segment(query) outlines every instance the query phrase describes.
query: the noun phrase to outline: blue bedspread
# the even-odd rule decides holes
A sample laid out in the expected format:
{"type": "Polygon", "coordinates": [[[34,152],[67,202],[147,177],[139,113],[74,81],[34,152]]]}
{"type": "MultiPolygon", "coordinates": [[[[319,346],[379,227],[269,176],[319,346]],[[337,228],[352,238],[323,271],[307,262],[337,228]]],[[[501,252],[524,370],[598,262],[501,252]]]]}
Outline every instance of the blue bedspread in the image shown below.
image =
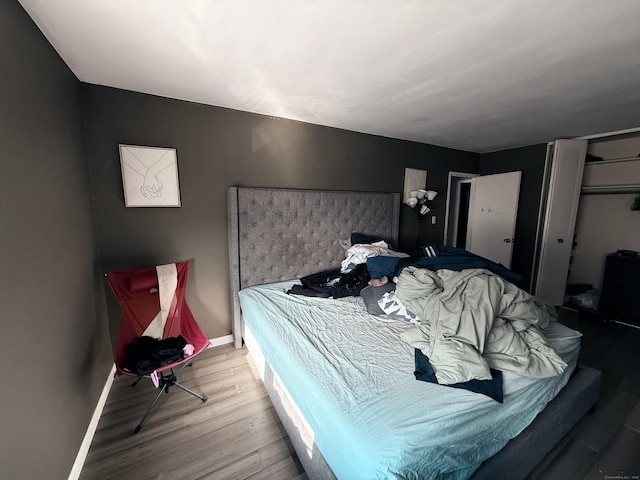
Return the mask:
{"type": "Polygon", "coordinates": [[[415,380],[414,373],[414,349],[399,339],[399,334],[410,325],[399,320],[367,314],[361,297],[349,297],[335,300],[289,295],[285,293],[296,281],[246,288],[239,293],[244,322],[259,344],[264,356],[281,380],[313,431],[315,443],[339,479],[467,479],[482,462],[497,452],[511,439],[522,431],[567,382],[577,360],[580,342],[579,333],[554,322],[544,332],[569,367],[558,377],[542,379],[523,378],[508,372],[503,373],[504,403],[500,404],[484,395],[415,380]]]}

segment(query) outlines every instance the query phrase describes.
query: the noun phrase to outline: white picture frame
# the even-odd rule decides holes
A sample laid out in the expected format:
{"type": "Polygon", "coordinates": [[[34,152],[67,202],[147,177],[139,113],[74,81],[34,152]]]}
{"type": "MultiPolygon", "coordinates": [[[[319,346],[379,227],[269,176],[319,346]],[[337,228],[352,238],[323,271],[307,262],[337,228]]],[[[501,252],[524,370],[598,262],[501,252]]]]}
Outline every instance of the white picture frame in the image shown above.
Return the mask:
{"type": "Polygon", "coordinates": [[[180,198],[176,149],[159,147],[153,147],[119,144],[124,196],[126,207],[181,207],[180,198]]]}

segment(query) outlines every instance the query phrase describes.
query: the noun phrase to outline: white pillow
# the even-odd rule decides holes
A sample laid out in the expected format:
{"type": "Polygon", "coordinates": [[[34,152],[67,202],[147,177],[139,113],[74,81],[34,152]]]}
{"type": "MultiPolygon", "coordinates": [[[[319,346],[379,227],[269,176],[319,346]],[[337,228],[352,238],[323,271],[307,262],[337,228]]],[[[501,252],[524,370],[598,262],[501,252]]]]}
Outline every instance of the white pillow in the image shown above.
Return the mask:
{"type": "Polygon", "coordinates": [[[384,241],[380,241],[370,244],[356,244],[347,249],[346,258],[342,261],[341,270],[342,273],[346,273],[353,269],[357,265],[366,262],[367,258],[377,256],[386,256],[402,258],[410,256],[407,253],[397,252],[388,248],[388,244],[384,241]]]}

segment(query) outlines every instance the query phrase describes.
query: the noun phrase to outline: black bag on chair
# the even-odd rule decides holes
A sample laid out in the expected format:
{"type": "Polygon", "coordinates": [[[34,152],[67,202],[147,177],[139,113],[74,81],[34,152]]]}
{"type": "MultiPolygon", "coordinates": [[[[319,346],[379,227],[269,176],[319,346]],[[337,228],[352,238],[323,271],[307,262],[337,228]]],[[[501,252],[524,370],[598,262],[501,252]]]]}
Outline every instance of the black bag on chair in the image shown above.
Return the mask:
{"type": "Polygon", "coordinates": [[[171,337],[161,340],[146,336],[142,336],[126,347],[126,355],[123,365],[136,375],[141,376],[149,374],[158,368],[184,359],[184,348],[186,345],[186,340],[181,336],[175,337],[171,337]]]}

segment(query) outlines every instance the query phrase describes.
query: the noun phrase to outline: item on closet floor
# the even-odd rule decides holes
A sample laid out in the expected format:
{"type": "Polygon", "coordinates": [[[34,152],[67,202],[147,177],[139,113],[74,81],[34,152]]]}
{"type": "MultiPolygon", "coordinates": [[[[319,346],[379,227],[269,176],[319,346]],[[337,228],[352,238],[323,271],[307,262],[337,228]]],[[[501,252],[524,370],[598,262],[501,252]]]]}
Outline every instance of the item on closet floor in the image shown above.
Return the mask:
{"type": "Polygon", "coordinates": [[[607,255],[606,259],[599,310],[611,316],[614,320],[640,327],[640,257],[636,252],[621,250],[616,253],[607,255]]]}

